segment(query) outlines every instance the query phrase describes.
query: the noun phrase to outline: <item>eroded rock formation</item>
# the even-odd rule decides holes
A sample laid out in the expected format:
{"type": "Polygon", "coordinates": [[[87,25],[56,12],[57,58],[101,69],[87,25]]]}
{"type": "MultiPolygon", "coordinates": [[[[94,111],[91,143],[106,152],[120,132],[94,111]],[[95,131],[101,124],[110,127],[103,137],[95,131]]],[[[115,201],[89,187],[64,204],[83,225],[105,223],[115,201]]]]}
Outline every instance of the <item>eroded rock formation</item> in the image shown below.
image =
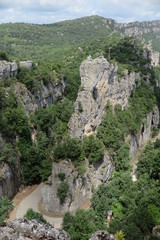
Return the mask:
{"type": "Polygon", "coordinates": [[[72,137],[80,137],[92,133],[100,124],[104,115],[107,102],[108,100],[113,107],[117,104],[121,104],[123,108],[127,106],[129,98],[132,92],[136,87],[136,82],[139,78],[139,74],[134,72],[129,74],[127,70],[126,71],[123,78],[119,79],[117,72],[119,66],[111,64],[103,57],[100,57],[95,59],[89,58],[81,64],[80,68],[81,84],[80,91],[78,95],[77,99],[75,103],[75,110],[68,124],[69,132],[72,137]]]}
{"type": "Polygon", "coordinates": [[[100,184],[109,180],[112,172],[114,168],[113,164],[108,154],[106,153],[102,162],[96,163],[90,166],[86,158],[85,165],[86,172],[82,175],[78,173],[78,172],[71,162],[66,161],[62,161],[59,163],[53,163],[52,174],[49,180],[49,184],[44,185],[42,189],[42,199],[44,210],[49,213],[52,213],[58,215],[63,215],[66,211],[74,212],[80,207],[84,206],[88,202],[92,195],[93,189],[97,189],[100,184]],[[65,200],[64,204],[61,204],[57,194],[58,187],[60,186],[61,181],[58,177],[58,173],[65,173],[65,180],[69,186],[69,191],[65,200]]]}
{"type": "Polygon", "coordinates": [[[35,220],[30,221],[22,219],[17,219],[19,220],[14,220],[13,222],[9,222],[6,226],[0,227],[0,239],[3,240],[43,240],[41,239],[50,240],[70,240],[70,237],[68,233],[67,233],[63,230],[59,230],[52,227],[46,224],[44,224],[35,220]]]}

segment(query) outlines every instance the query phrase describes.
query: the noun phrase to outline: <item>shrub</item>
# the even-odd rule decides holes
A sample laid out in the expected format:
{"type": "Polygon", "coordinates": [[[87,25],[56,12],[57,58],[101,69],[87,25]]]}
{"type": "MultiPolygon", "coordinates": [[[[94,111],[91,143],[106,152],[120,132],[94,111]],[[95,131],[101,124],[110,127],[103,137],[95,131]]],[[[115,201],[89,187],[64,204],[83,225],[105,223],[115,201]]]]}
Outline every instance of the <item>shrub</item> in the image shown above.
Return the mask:
{"type": "Polygon", "coordinates": [[[57,174],[59,175],[57,175],[60,180],[63,181],[65,180],[65,173],[61,172],[59,173],[57,174]]]}
{"type": "Polygon", "coordinates": [[[0,224],[2,224],[6,218],[7,219],[9,216],[9,210],[10,212],[13,208],[12,201],[9,200],[7,196],[2,196],[0,199],[0,224]]]}
{"type": "Polygon", "coordinates": [[[34,211],[32,208],[29,208],[24,216],[26,219],[31,220],[35,219],[44,223],[45,224],[47,224],[47,222],[44,218],[42,214],[34,211]]]}
{"type": "Polygon", "coordinates": [[[57,190],[57,196],[59,197],[61,205],[62,204],[65,202],[65,198],[66,198],[69,191],[69,186],[67,182],[61,182],[57,190]]]}

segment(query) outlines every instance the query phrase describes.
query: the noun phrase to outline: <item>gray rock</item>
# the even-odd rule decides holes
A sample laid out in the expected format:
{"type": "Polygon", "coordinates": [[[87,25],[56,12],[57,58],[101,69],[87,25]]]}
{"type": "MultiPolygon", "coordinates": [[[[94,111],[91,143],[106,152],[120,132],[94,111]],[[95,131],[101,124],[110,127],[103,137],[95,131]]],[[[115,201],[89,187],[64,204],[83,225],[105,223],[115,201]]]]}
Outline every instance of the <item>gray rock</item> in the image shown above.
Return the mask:
{"type": "Polygon", "coordinates": [[[74,213],[78,208],[82,206],[89,201],[92,195],[93,189],[97,189],[100,184],[109,180],[111,176],[112,171],[114,170],[114,166],[110,157],[106,151],[104,158],[101,162],[95,163],[94,165],[90,165],[87,159],[85,161],[85,166],[86,172],[83,176],[79,174],[77,170],[71,162],[66,161],[62,161],[59,163],[53,163],[52,174],[49,180],[49,184],[45,184],[42,189],[42,200],[43,206],[45,211],[57,215],[62,215],[66,212],[69,211],[74,213]],[[59,199],[57,195],[57,190],[61,182],[61,181],[58,177],[58,173],[63,173],[61,172],[65,173],[65,180],[69,186],[69,192],[65,200],[65,204],[61,204],[59,199]]]}
{"type": "Polygon", "coordinates": [[[117,74],[118,66],[109,63],[104,57],[100,57],[92,60],[90,56],[87,60],[82,63],[80,67],[81,83],[81,87],[82,91],[79,92],[77,99],[74,106],[75,110],[69,122],[68,126],[69,130],[69,134],[73,137],[79,137],[90,134],[99,126],[102,120],[107,102],[108,100],[113,107],[117,104],[121,104],[123,108],[127,106],[129,98],[132,92],[136,87],[136,82],[139,78],[139,74],[133,72],[133,73],[128,74],[127,69],[124,73],[124,78],[119,79],[117,74]],[[82,110],[80,112],[79,107],[81,105],[82,110]]]}
{"type": "Polygon", "coordinates": [[[16,62],[8,62],[4,60],[0,61],[0,79],[4,79],[6,77],[14,77],[16,76],[18,71],[18,67],[16,62]]]}
{"type": "Polygon", "coordinates": [[[4,227],[0,227],[0,239],[3,240],[29,240],[33,239],[40,240],[44,239],[47,240],[70,240],[70,237],[68,233],[67,233],[63,230],[59,230],[52,227],[46,224],[44,224],[35,220],[30,221],[23,219],[17,219],[19,220],[15,220],[12,222],[7,223],[7,226],[4,227]]]}
{"type": "Polygon", "coordinates": [[[103,231],[98,231],[94,233],[89,240],[115,240],[114,236],[113,235],[108,233],[109,232],[103,231]]]}

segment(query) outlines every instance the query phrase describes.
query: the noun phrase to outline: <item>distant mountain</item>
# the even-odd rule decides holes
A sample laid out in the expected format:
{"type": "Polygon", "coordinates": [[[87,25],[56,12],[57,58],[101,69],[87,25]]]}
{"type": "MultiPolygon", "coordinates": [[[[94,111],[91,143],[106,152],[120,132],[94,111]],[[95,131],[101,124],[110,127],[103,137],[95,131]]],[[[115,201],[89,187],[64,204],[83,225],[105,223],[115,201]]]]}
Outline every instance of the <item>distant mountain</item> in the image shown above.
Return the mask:
{"type": "Polygon", "coordinates": [[[152,40],[155,50],[160,51],[160,21],[142,22],[135,22],[126,24],[118,23],[112,19],[108,19],[98,16],[90,16],[72,20],[49,24],[40,25],[36,24],[14,23],[0,24],[0,51],[4,51],[14,58],[19,59],[32,59],[39,60],[45,58],[51,59],[55,55],[63,52],[75,46],[81,46],[85,43],[96,40],[102,38],[115,34],[122,35],[137,36],[143,38],[147,40],[152,40]]]}

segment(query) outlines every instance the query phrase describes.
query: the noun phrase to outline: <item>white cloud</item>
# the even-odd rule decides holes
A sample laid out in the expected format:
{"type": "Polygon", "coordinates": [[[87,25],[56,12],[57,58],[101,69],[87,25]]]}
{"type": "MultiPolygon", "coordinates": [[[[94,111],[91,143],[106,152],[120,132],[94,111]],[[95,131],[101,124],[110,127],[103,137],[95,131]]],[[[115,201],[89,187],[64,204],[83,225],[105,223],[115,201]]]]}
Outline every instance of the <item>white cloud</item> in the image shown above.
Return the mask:
{"type": "Polygon", "coordinates": [[[98,10],[99,14],[104,16],[106,17],[110,17],[123,21],[130,21],[130,19],[140,20],[148,20],[155,19],[158,15],[159,17],[160,9],[160,1],[158,0],[110,0],[96,0],[97,2],[98,10]]]}
{"type": "Polygon", "coordinates": [[[48,23],[67,19],[71,19],[84,16],[91,15],[95,14],[103,16],[107,18],[113,18],[121,22],[127,22],[137,20],[145,20],[160,19],[160,0],[0,0],[0,22],[7,22],[11,21],[14,22],[18,21],[40,23],[48,23]]]}

